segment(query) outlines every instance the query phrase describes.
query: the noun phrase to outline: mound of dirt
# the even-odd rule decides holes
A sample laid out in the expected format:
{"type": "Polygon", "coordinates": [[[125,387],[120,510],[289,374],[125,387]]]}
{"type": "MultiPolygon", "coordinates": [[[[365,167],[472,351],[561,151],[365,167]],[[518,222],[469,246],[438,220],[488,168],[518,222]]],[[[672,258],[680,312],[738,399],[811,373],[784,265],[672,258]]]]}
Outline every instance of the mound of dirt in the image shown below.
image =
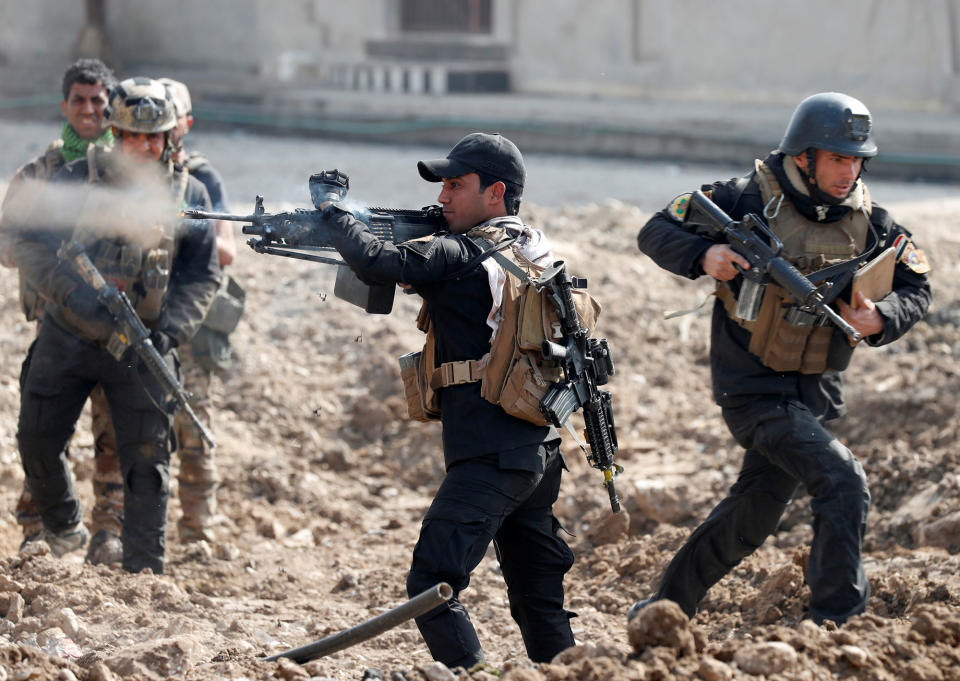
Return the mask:
{"type": "MultiPolygon", "coordinates": [[[[614,201],[577,208],[524,207],[526,221],[544,227],[573,272],[588,276],[590,289],[605,306],[598,331],[609,339],[618,374],[611,380],[624,474],[618,481],[625,513],[611,516],[600,474],[587,466],[575,445],[564,443],[569,468],[556,509],[578,559],[566,583],[578,646],[539,666],[527,662],[492,549],[463,595],[492,667],[510,681],[605,679],[911,679],[960,679],[960,478],[957,473],[960,375],[960,240],[953,231],[960,214],[960,202],[891,206],[894,216],[912,228],[934,265],[935,304],[928,318],[898,344],[859,350],[848,373],[849,415],[835,428],[866,468],[875,502],[865,546],[872,594],[867,613],[840,629],[804,620],[808,591],[803,580],[812,521],[807,497],[795,500],[776,535],[711,591],[692,622],[663,602],[627,627],[625,609],[650,593],[673,552],[735,479],[742,453],[723,425],[709,390],[708,310],[666,321],[663,311],[690,308],[710,291],[707,281],[687,282],[663,272],[636,251],[635,234],[648,215],[614,201]]],[[[23,481],[16,448],[19,365],[35,332],[18,311],[15,272],[0,270],[0,284],[10,293],[0,301],[0,507],[7,518],[0,526],[0,680],[35,678],[90,681],[184,679],[492,679],[491,669],[468,673],[435,665],[410,621],[368,642],[303,665],[258,659],[346,629],[405,600],[405,577],[420,521],[443,474],[438,425],[407,422],[396,356],[420,347],[422,336],[413,326],[418,300],[400,293],[391,316],[369,316],[333,297],[333,272],[321,266],[254,254],[243,248],[232,271],[248,290],[248,311],[234,337],[237,365],[215,381],[217,456],[222,477],[215,543],[185,545],[170,531],[166,575],[137,574],[83,564],[80,552],[57,560],[42,550],[21,557],[13,509],[23,481]]],[[[85,507],[91,509],[92,441],[85,413],[70,449],[85,507]]],[[[173,494],[170,528],[181,512],[173,494]]]]}

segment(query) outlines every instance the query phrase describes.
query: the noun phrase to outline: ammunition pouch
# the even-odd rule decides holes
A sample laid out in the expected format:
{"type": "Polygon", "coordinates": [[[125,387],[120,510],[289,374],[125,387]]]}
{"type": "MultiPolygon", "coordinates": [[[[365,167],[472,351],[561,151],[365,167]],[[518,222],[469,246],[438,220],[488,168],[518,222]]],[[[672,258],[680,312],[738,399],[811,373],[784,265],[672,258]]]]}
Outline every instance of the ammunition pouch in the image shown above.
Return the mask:
{"type": "Polygon", "coordinates": [[[434,334],[425,302],[421,307],[417,320],[417,328],[428,335],[422,351],[408,353],[398,358],[408,410],[408,416],[414,421],[428,421],[440,419],[439,395],[431,385],[431,379],[435,371],[434,362],[434,334]]]}
{"type": "Polygon", "coordinates": [[[233,276],[223,273],[221,282],[203,322],[203,326],[215,331],[225,334],[231,334],[236,328],[245,308],[246,292],[233,276]]]}
{"type": "Polygon", "coordinates": [[[826,324],[820,315],[797,306],[790,295],[781,287],[772,283],[766,284],[761,304],[755,321],[747,321],[736,317],[737,300],[728,285],[722,282],[717,287],[717,296],[722,302],[729,317],[751,333],[749,349],[764,365],[774,371],[795,372],[806,374],[819,374],[829,369],[844,370],[849,363],[853,350],[842,333],[832,325],[826,324]]]}
{"type": "Polygon", "coordinates": [[[245,308],[246,291],[230,274],[222,273],[221,282],[202,324],[190,342],[193,358],[202,369],[208,371],[222,371],[231,367],[233,358],[228,335],[236,329],[245,308]]]}

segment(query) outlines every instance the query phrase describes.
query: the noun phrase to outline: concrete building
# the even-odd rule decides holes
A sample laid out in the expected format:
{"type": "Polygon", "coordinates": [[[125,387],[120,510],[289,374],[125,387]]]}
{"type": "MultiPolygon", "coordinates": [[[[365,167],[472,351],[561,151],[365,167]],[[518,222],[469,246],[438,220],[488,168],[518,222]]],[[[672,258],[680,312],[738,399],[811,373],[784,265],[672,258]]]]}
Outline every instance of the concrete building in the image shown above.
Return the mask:
{"type": "Polygon", "coordinates": [[[103,51],[121,74],[169,75],[188,82],[205,119],[303,127],[339,135],[377,135],[371,122],[393,122],[378,130],[394,139],[423,141],[446,119],[443,135],[483,124],[517,130],[537,146],[575,151],[727,159],[740,156],[745,146],[763,147],[775,142],[790,111],[803,95],[837,89],[861,98],[890,125],[901,122],[905,130],[890,148],[904,156],[917,153],[947,157],[945,165],[960,165],[960,131],[955,120],[960,101],[960,0],[844,0],[527,0],[96,0],[0,0],[0,104],[7,110],[45,92],[54,98],[63,67],[80,51],[103,51]],[[922,126],[906,117],[924,114],[922,126]]]}

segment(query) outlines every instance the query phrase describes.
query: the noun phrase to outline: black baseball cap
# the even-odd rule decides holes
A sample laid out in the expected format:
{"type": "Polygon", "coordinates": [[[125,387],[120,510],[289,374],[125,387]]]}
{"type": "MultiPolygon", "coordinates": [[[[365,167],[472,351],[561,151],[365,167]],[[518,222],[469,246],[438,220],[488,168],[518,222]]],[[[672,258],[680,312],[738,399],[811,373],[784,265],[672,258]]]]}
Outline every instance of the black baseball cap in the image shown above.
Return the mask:
{"type": "Polygon", "coordinates": [[[418,162],[418,171],[425,180],[432,182],[440,182],[445,178],[456,177],[473,172],[483,173],[499,180],[523,187],[525,179],[525,169],[521,153],[514,143],[498,133],[490,134],[477,132],[463,137],[451,150],[445,159],[418,162]]]}

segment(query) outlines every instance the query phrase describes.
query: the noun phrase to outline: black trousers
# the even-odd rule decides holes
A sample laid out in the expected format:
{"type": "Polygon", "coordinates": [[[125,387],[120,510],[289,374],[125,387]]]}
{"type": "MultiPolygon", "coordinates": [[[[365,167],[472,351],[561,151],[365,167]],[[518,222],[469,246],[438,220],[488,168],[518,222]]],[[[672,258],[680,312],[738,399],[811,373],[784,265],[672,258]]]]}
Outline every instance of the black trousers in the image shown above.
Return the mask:
{"type": "Polygon", "coordinates": [[[544,473],[499,468],[497,454],[461,461],[450,467],[425,517],[407,581],[408,594],[412,597],[444,580],[452,586],[454,598],[415,620],[433,657],[450,667],[469,667],[484,660],[482,649],[468,614],[459,600],[459,593],[468,586],[471,572],[480,563],[492,539],[508,590],[511,613],[520,628],[528,656],[535,661],[546,661],[575,643],[568,620],[573,615],[564,609],[563,577],[573,565],[573,553],[558,534],[560,526],[551,509],[558,496],[563,462],[556,445],[547,445],[544,473]]]}
{"type": "Polygon", "coordinates": [[[156,573],[163,572],[165,545],[164,533],[169,495],[170,415],[157,407],[168,400],[158,382],[135,362],[119,363],[102,348],[87,342],[62,329],[47,314],[29,355],[22,381],[21,404],[17,435],[23,469],[31,494],[46,527],[58,531],[74,526],[82,520],[82,511],[71,481],[65,450],[85,402],[94,386],[99,383],[103,387],[114,423],[119,458],[124,480],[123,568],[134,573],[148,567],[156,573]]]}
{"type": "Polygon", "coordinates": [[[833,620],[841,623],[865,610],[869,587],[862,564],[861,549],[870,502],[865,473],[850,451],[828,432],[817,417],[801,402],[771,397],[760,397],[744,406],[723,409],[723,417],[736,440],[747,449],[739,476],[727,495],[693,533],[671,561],[654,597],[675,600],[691,618],[708,589],[763,543],[776,528],[789,501],[802,481],[812,498],[814,529],[807,580],[811,590],[810,614],[815,621],[833,620]]]}

